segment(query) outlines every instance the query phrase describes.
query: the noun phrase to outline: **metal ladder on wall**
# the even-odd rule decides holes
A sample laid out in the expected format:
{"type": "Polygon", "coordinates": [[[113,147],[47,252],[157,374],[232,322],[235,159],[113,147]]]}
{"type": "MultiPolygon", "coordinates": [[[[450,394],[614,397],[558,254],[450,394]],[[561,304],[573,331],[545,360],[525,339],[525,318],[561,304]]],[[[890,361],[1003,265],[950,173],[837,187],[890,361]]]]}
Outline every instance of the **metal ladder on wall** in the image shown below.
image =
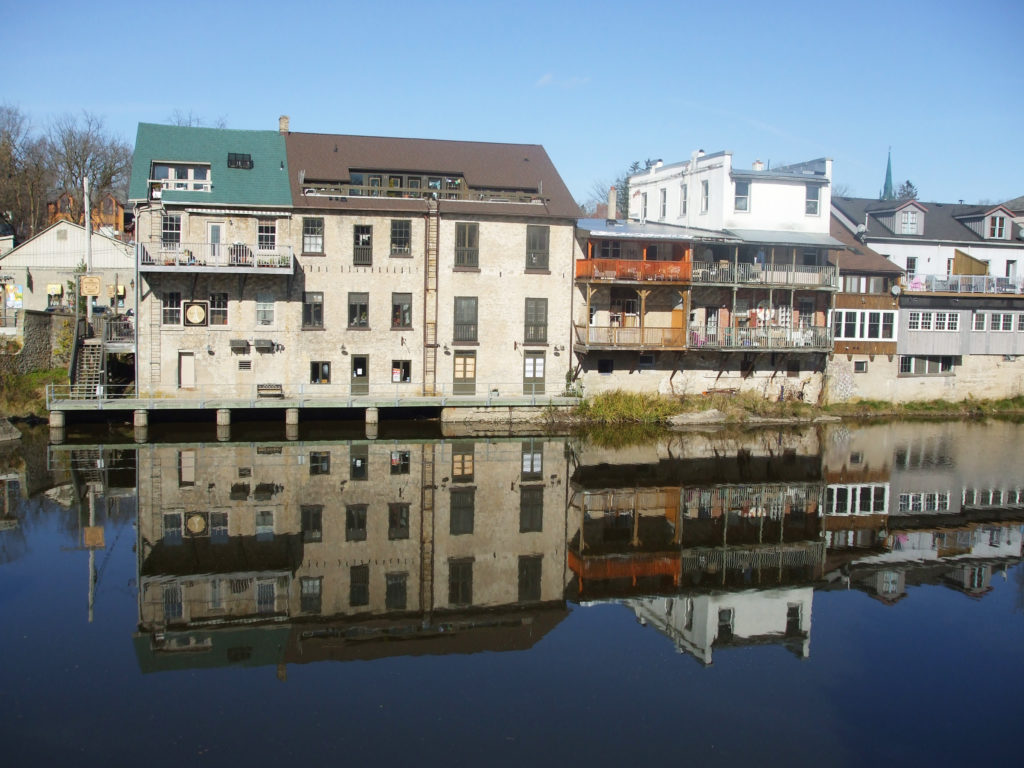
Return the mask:
{"type": "Polygon", "coordinates": [[[424,297],[424,326],[423,395],[436,395],[436,364],[437,360],[438,266],[439,218],[439,207],[436,199],[429,199],[426,226],[426,247],[424,277],[425,284],[424,297]]]}
{"type": "Polygon", "coordinates": [[[423,444],[421,486],[421,516],[420,537],[421,541],[420,606],[425,621],[429,622],[429,616],[433,608],[434,547],[435,455],[436,446],[432,441],[423,444]]]}
{"type": "Polygon", "coordinates": [[[155,295],[151,295],[149,325],[150,345],[149,364],[150,370],[149,381],[152,386],[159,386],[161,377],[161,333],[162,303],[155,295]]]}

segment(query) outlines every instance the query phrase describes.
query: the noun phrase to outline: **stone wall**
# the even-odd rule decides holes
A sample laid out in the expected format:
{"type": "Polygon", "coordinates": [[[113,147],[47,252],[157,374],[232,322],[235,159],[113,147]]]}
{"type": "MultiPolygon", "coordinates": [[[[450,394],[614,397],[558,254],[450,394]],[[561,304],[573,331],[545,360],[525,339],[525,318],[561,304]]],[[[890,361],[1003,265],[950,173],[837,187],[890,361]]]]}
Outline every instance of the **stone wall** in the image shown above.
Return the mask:
{"type": "Polygon", "coordinates": [[[18,351],[0,353],[0,372],[5,373],[20,374],[60,367],[69,367],[73,339],[74,319],[72,315],[23,310],[18,312],[18,326],[20,333],[16,340],[22,344],[18,351]]]}
{"type": "Polygon", "coordinates": [[[952,374],[913,376],[899,374],[899,357],[895,355],[855,356],[836,355],[827,365],[827,403],[846,402],[862,399],[882,400],[898,403],[918,401],[943,400],[954,402],[970,398],[983,399],[997,399],[1017,397],[1024,394],[1024,356],[980,355],[968,355],[958,358],[952,374]],[[862,362],[867,369],[862,372],[855,372],[854,362],[862,362]]]}

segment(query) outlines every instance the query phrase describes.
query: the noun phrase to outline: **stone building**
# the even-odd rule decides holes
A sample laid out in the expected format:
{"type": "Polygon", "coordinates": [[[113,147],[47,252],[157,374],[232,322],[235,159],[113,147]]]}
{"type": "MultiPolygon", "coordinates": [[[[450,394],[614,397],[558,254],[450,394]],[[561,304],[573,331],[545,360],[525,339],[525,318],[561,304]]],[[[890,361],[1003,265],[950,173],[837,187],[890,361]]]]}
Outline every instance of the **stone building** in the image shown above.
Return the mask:
{"type": "Polygon", "coordinates": [[[139,331],[138,391],[144,395],[252,397],[268,395],[348,402],[348,398],[487,393],[538,394],[562,390],[569,367],[570,318],[567,288],[574,255],[575,204],[541,146],[292,133],[284,117],[277,132],[139,125],[130,195],[135,206],[142,285],[139,331]]]}

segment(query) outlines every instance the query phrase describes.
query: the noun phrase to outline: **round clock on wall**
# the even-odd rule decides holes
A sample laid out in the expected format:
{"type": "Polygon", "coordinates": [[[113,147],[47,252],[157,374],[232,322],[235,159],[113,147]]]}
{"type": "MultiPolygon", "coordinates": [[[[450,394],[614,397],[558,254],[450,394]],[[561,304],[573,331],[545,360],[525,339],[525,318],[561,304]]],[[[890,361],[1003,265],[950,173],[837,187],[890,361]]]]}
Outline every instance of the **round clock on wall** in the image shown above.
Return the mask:
{"type": "Polygon", "coordinates": [[[207,309],[204,303],[190,303],[185,308],[184,314],[187,325],[200,326],[206,324],[207,314],[207,309]]]}

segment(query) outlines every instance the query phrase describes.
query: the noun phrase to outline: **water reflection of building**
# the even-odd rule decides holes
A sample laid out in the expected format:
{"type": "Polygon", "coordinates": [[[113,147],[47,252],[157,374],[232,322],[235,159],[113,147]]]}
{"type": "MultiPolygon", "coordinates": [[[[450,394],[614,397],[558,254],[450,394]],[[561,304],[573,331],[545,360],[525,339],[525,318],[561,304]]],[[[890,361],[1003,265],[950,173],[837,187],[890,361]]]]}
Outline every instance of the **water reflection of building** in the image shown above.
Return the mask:
{"type": "Polygon", "coordinates": [[[984,425],[939,423],[888,425],[836,431],[825,456],[826,493],[825,518],[829,580],[860,589],[888,604],[905,598],[909,585],[939,584],[979,597],[989,590],[993,573],[1021,560],[1024,516],[1024,487],[1013,465],[1017,426],[998,422],[984,425]]]}
{"type": "Polygon", "coordinates": [[[574,576],[575,595],[583,601],[617,599],[634,609],[639,619],[669,636],[679,648],[710,664],[713,648],[769,642],[782,644],[803,657],[808,654],[813,584],[822,578],[825,556],[820,510],[823,488],[817,442],[797,434],[767,443],[751,441],[730,453],[689,449],[690,458],[677,458],[671,447],[648,456],[634,455],[628,464],[609,465],[603,456],[584,453],[573,475],[569,511],[569,564],[574,576]]]}
{"type": "Polygon", "coordinates": [[[783,646],[802,659],[809,656],[813,586],[632,599],[627,602],[642,622],[653,626],[672,640],[679,651],[690,654],[705,664],[712,664],[713,650],[731,647],[768,644],[783,646]]]}
{"type": "Polygon", "coordinates": [[[147,669],[221,663],[293,663],[421,652],[457,652],[531,644],[565,615],[565,443],[538,439],[509,441],[178,446],[150,445],[139,447],[140,660],[147,669]]]}

